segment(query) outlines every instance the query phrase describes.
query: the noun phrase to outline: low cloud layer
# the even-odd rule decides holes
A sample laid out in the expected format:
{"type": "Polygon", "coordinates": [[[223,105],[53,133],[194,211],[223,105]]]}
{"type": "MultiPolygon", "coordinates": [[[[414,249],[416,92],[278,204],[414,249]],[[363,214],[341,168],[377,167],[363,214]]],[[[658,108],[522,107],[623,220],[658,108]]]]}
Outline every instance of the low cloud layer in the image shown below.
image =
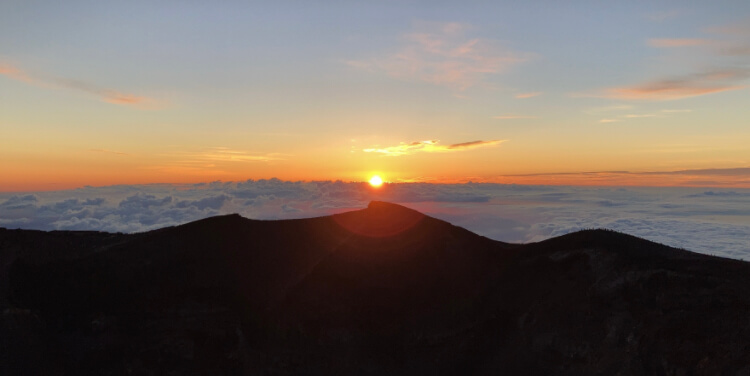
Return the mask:
{"type": "Polygon", "coordinates": [[[608,228],[694,251],[728,257],[750,259],[750,189],[662,188],[611,188],[552,186],[529,186],[509,184],[428,184],[424,183],[390,184],[375,190],[365,183],[323,182],[289,182],[272,179],[265,180],[225,183],[220,182],[191,185],[163,185],[88,187],[74,190],[28,194],[0,194],[0,227],[48,230],[98,230],[116,232],[138,232],[176,225],[215,215],[234,213],[257,219],[287,219],[319,216],[364,208],[372,199],[399,203],[497,240],[521,243],[538,241],[586,228],[608,228]]]}

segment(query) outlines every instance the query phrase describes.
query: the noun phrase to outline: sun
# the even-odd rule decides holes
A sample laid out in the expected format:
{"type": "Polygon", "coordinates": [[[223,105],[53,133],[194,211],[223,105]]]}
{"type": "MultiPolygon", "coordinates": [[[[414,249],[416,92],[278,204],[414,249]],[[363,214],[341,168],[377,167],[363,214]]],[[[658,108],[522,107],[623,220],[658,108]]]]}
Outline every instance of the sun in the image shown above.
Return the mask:
{"type": "Polygon", "coordinates": [[[375,175],[376,176],[371,177],[369,181],[369,184],[374,187],[379,187],[383,184],[383,180],[379,176],[375,175]]]}

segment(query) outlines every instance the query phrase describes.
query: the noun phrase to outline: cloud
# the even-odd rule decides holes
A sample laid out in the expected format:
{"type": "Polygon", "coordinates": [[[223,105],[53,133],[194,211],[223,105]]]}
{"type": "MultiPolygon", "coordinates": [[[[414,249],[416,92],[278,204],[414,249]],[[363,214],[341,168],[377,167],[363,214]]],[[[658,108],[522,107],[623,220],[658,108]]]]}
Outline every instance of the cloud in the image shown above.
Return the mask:
{"type": "MultiPolygon", "coordinates": [[[[215,215],[235,213],[254,219],[286,219],[318,216],[365,208],[370,200],[383,200],[402,204],[488,237],[509,242],[527,242],[538,241],[586,228],[610,228],[666,244],[704,253],[736,258],[750,258],[750,219],[750,189],[635,187],[542,186],[509,184],[431,184],[425,183],[389,184],[375,191],[365,183],[333,181],[295,182],[270,179],[239,182],[219,182],[185,185],[127,185],[103,187],[88,187],[67,191],[45,192],[23,195],[0,194],[0,227],[46,230],[95,230],[132,233],[181,224],[215,215]]],[[[711,178],[719,174],[750,176],[750,167],[737,169],[672,171],[673,174],[711,178]]],[[[638,174],[623,172],[587,173],[594,179],[603,174],[628,174],[631,180],[638,174]]]]}
{"type": "Polygon", "coordinates": [[[148,209],[153,206],[163,206],[172,202],[172,197],[168,196],[161,198],[157,198],[156,196],[152,195],[136,194],[138,195],[131,196],[120,202],[119,207],[123,209],[134,210],[148,209]]]}
{"type": "Polygon", "coordinates": [[[449,145],[447,147],[448,150],[458,150],[475,148],[480,147],[497,145],[505,141],[503,140],[495,140],[485,141],[477,140],[479,141],[474,141],[455,144],[449,145]]]}
{"type": "Polygon", "coordinates": [[[124,93],[115,90],[99,87],[92,84],[77,80],[57,78],[50,78],[47,82],[59,87],[78,91],[92,95],[107,103],[122,105],[146,105],[153,101],[148,98],[132,94],[124,93]]]}
{"type": "Polygon", "coordinates": [[[276,179],[225,183],[219,182],[188,185],[171,185],[167,184],[97,187],[87,187],[75,190],[23,195],[0,194],[0,227],[48,230],[98,230],[116,232],[139,232],[183,223],[219,214],[238,213],[250,218],[267,219],[284,219],[326,215],[342,211],[363,208],[372,200],[382,200],[398,202],[418,202],[465,203],[488,202],[489,196],[479,192],[468,186],[455,187],[430,184],[389,184],[388,188],[374,191],[365,183],[345,183],[340,181],[290,182],[276,179]]]}
{"type": "Polygon", "coordinates": [[[4,75],[16,80],[28,83],[33,83],[33,80],[21,70],[13,66],[5,64],[0,63],[0,75],[4,75]]]}
{"type": "Polygon", "coordinates": [[[689,175],[707,175],[730,176],[743,176],[750,177],[750,167],[742,167],[740,168],[725,168],[703,169],[693,169],[681,170],[665,172],[649,172],[652,174],[666,174],[689,175]]]}
{"type": "Polygon", "coordinates": [[[39,87],[52,88],[61,88],[81,92],[96,97],[101,101],[113,104],[122,105],[136,106],[140,108],[155,108],[158,102],[151,98],[117,91],[112,89],[104,88],[83,81],[49,76],[46,77],[37,75],[33,76],[12,65],[4,64],[0,64],[0,74],[16,80],[39,87]]]}
{"type": "Polygon", "coordinates": [[[750,27],[748,27],[750,19],[747,19],[742,22],[704,29],[706,32],[718,35],[722,40],[715,43],[715,47],[719,53],[729,57],[743,57],[750,56],[750,27]]]}
{"type": "Polygon", "coordinates": [[[7,210],[11,210],[24,209],[33,207],[38,202],[38,198],[32,194],[27,195],[17,196],[12,196],[5,201],[0,204],[0,208],[7,210]]]}
{"type": "Polygon", "coordinates": [[[178,208],[188,208],[193,207],[200,210],[212,209],[217,210],[221,208],[224,204],[226,202],[232,198],[225,194],[219,194],[221,195],[207,197],[195,200],[188,200],[178,201],[175,206],[178,208]]]}
{"type": "Polygon", "coordinates": [[[721,70],[713,70],[669,79],[653,81],[631,87],[609,88],[602,96],[615,99],[632,100],[648,100],[652,101],[673,100],[704,95],[726,91],[742,89],[746,86],[736,84],[748,76],[747,71],[743,69],[725,69],[721,70]]]}
{"type": "Polygon", "coordinates": [[[364,152],[373,153],[380,153],[389,156],[399,156],[413,154],[419,152],[448,152],[472,149],[482,147],[486,147],[498,145],[507,140],[494,140],[484,141],[480,140],[448,145],[440,145],[438,140],[428,140],[426,141],[419,141],[408,143],[401,143],[400,145],[382,148],[373,148],[363,149],[364,152]]]}
{"type": "Polygon", "coordinates": [[[727,197],[731,198],[738,197],[750,197],[750,192],[723,191],[706,191],[700,193],[687,195],[684,197],[689,198],[703,198],[707,196],[712,197],[727,197]]]}
{"type": "Polygon", "coordinates": [[[237,164],[260,163],[270,163],[278,161],[285,160],[288,155],[280,153],[265,153],[234,149],[226,147],[210,147],[193,150],[167,153],[161,155],[164,162],[158,165],[149,166],[149,168],[156,170],[174,173],[197,174],[210,174],[222,171],[223,168],[234,168],[237,164]]]}
{"type": "Polygon", "coordinates": [[[267,154],[254,153],[247,151],[233,149],[225,147],[215,147],[205,149],[201,152],[194,154],[193,157],[200,160],[218,162],[253,162],[257,161],[262,162],[266,162],[279,160],[283,160],[282,154],[276,153],[265,153],[267,154]]]}
{"type": "Polygon", "coordinates": [[[657,38],[655,39],[649,39],[647,42],[648,45],[652,47],[663,48],[684,47],[708,45],[713,43],[713,40],[693,38],[695,39],[679,39],[657,38]]]}
{"type": "Polygon", "coordinates": [[[746,18],[746,19],[742,21],[724,25],[711,27],[706,28],[705,31],[711,33],[718,34],[722,34],[730,36],[738,36],[742,37],[750,35],[750,18],[746,18]]]}
{"type": "Polygon", "coordinates": [[[668,113],[669,114],[676,113],[691,112],[691,110],[661,110],[661,114],[630,114],[622,115],[618,117],[614,118],[604,118],[598,121],[601,123],[607,123],[620,122],[625,120],[623,119],[632,119],[655,118],[660,118],[669,117],[668,113]]]}
{"type": "Polygon", "coordinates": [[[461,90],[483,83],[491,75],[501,73],[518,63],[528,60],[528,55],[512,51],[493,40],[478,38],[469,38],[465,36],[467,30],[472,29],[468,25],[457,23],[421,23],[413,32],[402,35],[400,47],[397,52],[391,53],[383,57],[364,60],[351,60],[346,63],[352,67],[373,72],[382,72],[394,78],[420,81],[461,90]]]}
{"type": "Polygon", "coordinates": [[[515,98],[521,99],[525,99],[534,97],[544,94],[541,92],[529,92],[527,93],[520,93],[515,95],[515,98]]]}
{"type": "Polygon", "coordinates": [[[693,56],[687,59],[680,54],[680,61],[690,62],[704,60],[710,62],[705,64],[708,68],[700,68],[693,73],[680,76],[657,78],[640,84],[609,88],[597,94],[584,96],[602,97],[625,100],[644,100],[651,101],[674,100],[742,89],[746,87],[742,82],[748,78],[748,71],[747,67],[750,62],[746,59],[750,54],[750,28],[744,23],[708,28],[702,31],[713,34],[710,38],[653,38],[646,41],[649,46],[670,50],[678,49],[684,54],[681,48],[703,46],[707,48],[689,49],[693,56]]]}

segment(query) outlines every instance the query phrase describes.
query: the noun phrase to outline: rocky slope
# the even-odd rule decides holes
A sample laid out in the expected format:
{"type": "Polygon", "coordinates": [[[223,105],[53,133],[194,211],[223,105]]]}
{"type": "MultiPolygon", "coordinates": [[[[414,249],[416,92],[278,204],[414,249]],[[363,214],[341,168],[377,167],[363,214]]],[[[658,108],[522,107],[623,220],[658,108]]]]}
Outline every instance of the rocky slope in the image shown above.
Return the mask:
{"type": "Polygon", "coordinates": [[[160,230],[131,235],[90,232],[48,232],[0,229],[0,305],[2,309],[0,367],[1,374],[123,374],[525,374],[556,375],[617,374],[689,375],[750,374],[750,264],[678,250],[627,235],[603,230],[584,231],[533,244],[513,245],[487,239],[450,224],[394,204],[374,202],[366,209],[327,217],[281,221],[255,221],[235,215],[216,217],[160,230]]]}

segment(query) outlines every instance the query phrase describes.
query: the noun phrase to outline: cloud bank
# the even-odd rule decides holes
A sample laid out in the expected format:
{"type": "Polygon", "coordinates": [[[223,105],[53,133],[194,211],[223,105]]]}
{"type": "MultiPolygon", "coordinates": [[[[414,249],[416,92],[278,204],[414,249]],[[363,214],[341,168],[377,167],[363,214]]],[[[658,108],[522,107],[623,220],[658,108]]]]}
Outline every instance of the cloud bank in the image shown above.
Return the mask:
{"type": "Polygon", "coordinates": [[[382,189],[372,189],[367,183],[346,183],[338,181],[292,182],[271,179],[227,183],[219,182],[190,185],[159,185],[88,187],[74,190],[25,194],[0,194],[0,227],[48,230],[95,230],[132,233],[176,225],[215,215],[234,213],[257,219],[287,219],[319,216],[364,208],[372,200],[383,200],[402,204],[491,238],[509,242],[534,242],[585,228],[609,228],[689,250],[728,257],[750,259],[750,189],[660,188],[613,188],[500,184],[438,184],[416,183],[387,184],[382,189]]]}

